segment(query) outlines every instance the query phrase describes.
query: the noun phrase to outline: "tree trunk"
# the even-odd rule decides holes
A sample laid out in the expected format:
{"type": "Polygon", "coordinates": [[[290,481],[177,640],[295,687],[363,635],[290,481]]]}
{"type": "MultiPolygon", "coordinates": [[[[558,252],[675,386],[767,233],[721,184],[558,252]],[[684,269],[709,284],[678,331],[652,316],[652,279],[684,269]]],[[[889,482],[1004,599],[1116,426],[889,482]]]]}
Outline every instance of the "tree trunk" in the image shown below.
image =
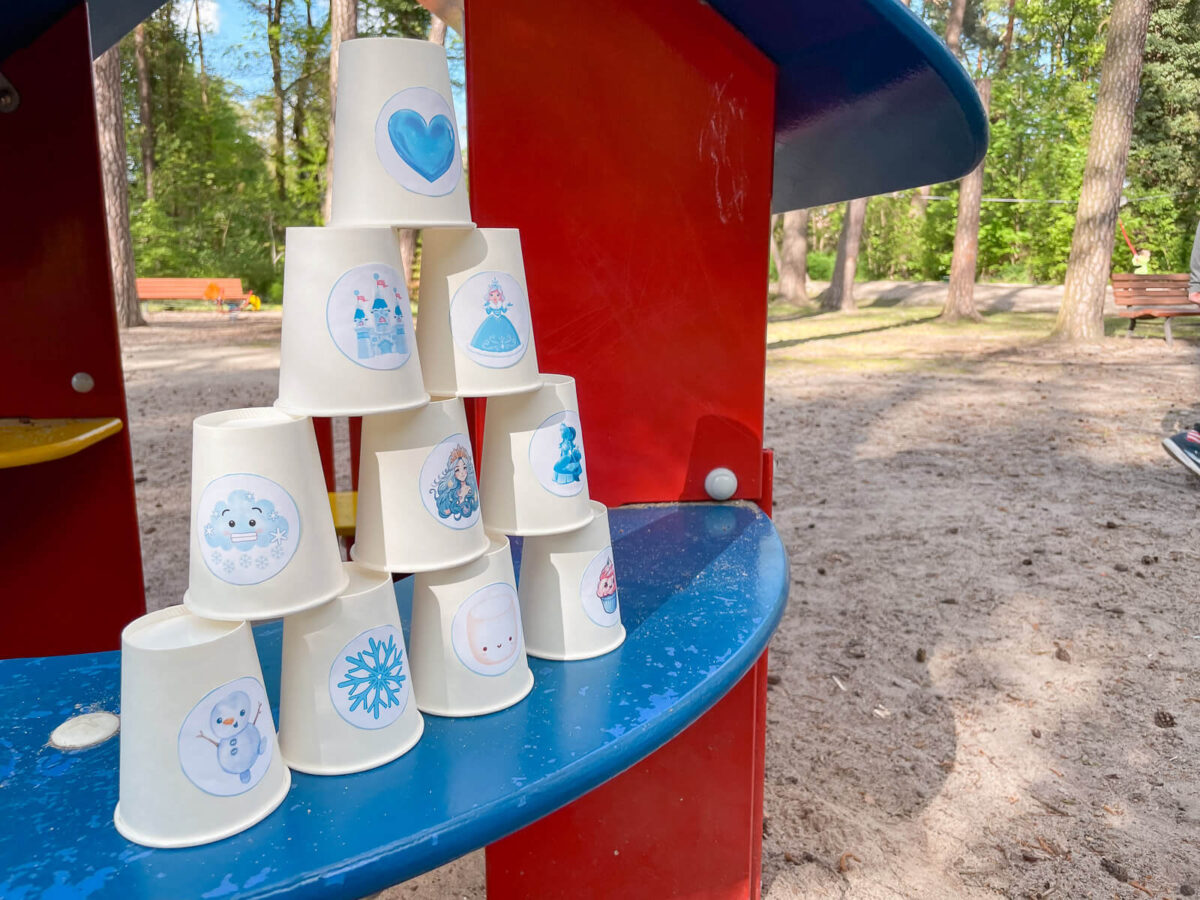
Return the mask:
{"type": "Polygon", "coordinates": [[[304,37],[304,48],[300,74],[295,83],[295,97],[293,105],[293,142],[300,165],[299,178],[307,180],[311,171],[309,164],[311,160],[310,148],[305,139],[307,127],[307,116],[311,85],[311,75],[314,68],[317,46],[313,39],[312,0],[305,0],[306,26],[304,37]]]}
{"type": "Polygon", "coordinates": [[[444,47],[447,29],[447,23],[436,15],[431,12],[430,17],[431,20],[428,37],[429,41],[444,47]]]}
{"type": "Polygon", "coordinates": [[[952,0],[947,16],[945,36],[945,42],[947,46],[956,57],[961,57],[961,42],[962,28],[965,14],[966,0],[952,0]]]}
{"type": "Polygon", "coordinates": [[[336,102],[337,94],[339,49],[342,41],[357,37],[357,0],[330,0],[330,107],[331,115],[328,127],[328,138],[326,184],[322,213],[324,222],[329,223],[331,213],[333,178],[334,134],[336,119],[336,102]]]}
{"type": "MultiPolygon", "coordinates": [[[[956,227],[947,299],[941,314],[943,320],[952,322],[965,318],[977,321],[983,320],[975,306],[973,293],[977,269],[982,188],[985,162],[981,161],[979,165],[961,180],[956,227]]],[[[990,109],[991,78],[982,78],[976,84],[985,112],[990,109]]]]}
{"type": "Polygon", "coordinates": [[[135,29],[135,56],[138,82],[139,114],[141,127],[140,145],[145,193],[148,200],[154,198],[154,126],[152,113],[150,76],[146,52],[145,23],[140,23],[135,29]]]}
{"type": "Polygon", "coordinates": [[[778,265],[780,294],[786,299],[793,302],[808,302],[806,267],[807,266],[809,210],[805,209],[784,213],[780,255],[780,261],[778,265]]]}
{"type": "Polygon", "coordinates": [[[831,284],[821,296],[820,309],[827,311],[853,311],[857,309],[854,294],[854,286],[859,248],[868,198],[858,198],[848,202],[841,232],[838,243],[836,259],[831,284]]]}
{"type": "Polygon", "coordinates": [[[281,202],[287,201],[285,142],[285,98],[282,77],[281,34],[282,8],[285,0],[267,0],[266,9],[268,24],[267,36],[272,72],[274,129],[274,141],[272,153],[277,195],[281,202]]]}
{"type": "Polygon", "coordinates": [[[199,0],[193,0],[198,46],[198,56],[200,71],[200,85],[202,106],[204,110],[208,111],[208,81],[203,46],[202,30],[199,0]]]}
{"type": "Polygon", "coordinates": [[[122,99],[121,66],[118,46],[113,46],[94,62],[95,99],[106,214],[106,226],[118,323],[123,327],[145,325],[137,298],[135,270],[129,226],[128,182],[126,175],[126,147],[122,99]]]}
{"type": "Polygon", "coordinates": [[[1114,0],[1102,65],[1100,84],[1066,274],[1063,299],[1053,335],[1069,341],[1095,341],[1104,335],[1103,309],[1120,199],[1127,161],[1146,36],[1151,10],[1151,0],[1114,0]]]}

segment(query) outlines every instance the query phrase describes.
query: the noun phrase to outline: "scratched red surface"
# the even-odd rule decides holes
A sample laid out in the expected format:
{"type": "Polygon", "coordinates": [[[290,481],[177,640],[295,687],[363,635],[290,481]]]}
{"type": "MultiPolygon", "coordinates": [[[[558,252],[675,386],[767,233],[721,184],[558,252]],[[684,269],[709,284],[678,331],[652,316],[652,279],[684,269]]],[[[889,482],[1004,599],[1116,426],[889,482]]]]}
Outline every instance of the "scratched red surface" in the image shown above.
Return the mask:
{"type": "Polygon", "coordinates": [[[81,3],[31,45],[5,60],[4,73],[22,96],[18,111],[0,117],[0,171],[5,172],[5,214],[0,220],[0,417],[120,417],[127,428],[70,458],[0,471],[0,498],[5,510],[0,532],[0,597],[4,598],[5,627],[0,630],[0,657],[35,656],[117,648],[121,627],[144,611],[144,594],[124,391],[107,251],[91,74],[91,57],[86,7],[81,3]],[[96,388],[80,394],[70,387],[73,373],[91,373],[96,388]]]}
{"type": "Polygon", "coordinates": [[[718,15],[693,0],[607,0],[570,4],[558,0],[469,0],[467,55],[472,213],[479,225],[520,228],[541,370],[576,376],[591,495],[606,504],[704,498],[703,478],[712,467],[728,466],[739,478],[738,497],[756,498],[760,490],[769,208],[773,145],[774,66],[718,15]]]}

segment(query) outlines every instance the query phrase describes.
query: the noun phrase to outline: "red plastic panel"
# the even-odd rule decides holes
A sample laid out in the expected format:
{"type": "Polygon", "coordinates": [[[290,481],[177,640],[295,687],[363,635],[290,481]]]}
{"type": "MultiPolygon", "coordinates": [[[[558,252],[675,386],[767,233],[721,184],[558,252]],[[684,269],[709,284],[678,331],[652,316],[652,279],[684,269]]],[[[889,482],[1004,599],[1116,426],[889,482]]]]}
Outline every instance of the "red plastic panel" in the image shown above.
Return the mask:
{"type": "Polygon", "coordinates": [[[739,497],[758,498],[761,467],[768,230],[773,148],[774,66],[722,18],[694,0],[588,0],[467,0],[471,207],[479,225],[520,227],[541,371],[576,376],[587,451],[590,494],[607,504],[704,498],[703,478],[712,467],[729,466],[739,477],[739,497]]]}
{"type": "Polygon", "coordinates": [[[0,229],[0,416],[59,417],[119,417],[127,428],[70,458],[0,471],[0,499],[7,511],[0,533],[0,580],[7,626],[0,630],[0,656],[35,656],[117,648],[120,629],[145,608],[125,398],[107,248],[94,107],[88,18],[82,3],[34,42],[5,61],[3,72],[22,97],[19,109],[0,117],[0,171],[7,173],[5,210],[0,229]],[[88,393],[76,393],[70,382],[76,372],[90,373],[96,386],[88,393]]]}
{"type": "Polygon", "coordinates": [[[645,760],[573,803],[487,848],[487,893],[489,900],[541,899],[584,900],[625,897],[700,898],[707,900],[739,900],[758,896],[760,883],[763,767],[765,744],[766,653],[727,695],[691,727],[645,760]]]}

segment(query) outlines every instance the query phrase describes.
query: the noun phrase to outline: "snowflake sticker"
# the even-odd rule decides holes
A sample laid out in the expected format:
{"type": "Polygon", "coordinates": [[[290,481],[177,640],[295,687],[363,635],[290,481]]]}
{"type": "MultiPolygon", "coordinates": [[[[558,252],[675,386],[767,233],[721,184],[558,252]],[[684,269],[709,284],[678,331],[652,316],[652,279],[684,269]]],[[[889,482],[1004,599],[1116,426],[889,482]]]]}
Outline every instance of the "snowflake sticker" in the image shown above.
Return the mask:
{"type": "Polygon", "coordinates": [[[329,678],[329,690],[332,703],[341,717],[355,727],[374,730],[386,727],[396,721],[406,708],[410,692],[403,637],[398,629],[388,624],[367,630],[346,644],[331,666],[329,678]]]}

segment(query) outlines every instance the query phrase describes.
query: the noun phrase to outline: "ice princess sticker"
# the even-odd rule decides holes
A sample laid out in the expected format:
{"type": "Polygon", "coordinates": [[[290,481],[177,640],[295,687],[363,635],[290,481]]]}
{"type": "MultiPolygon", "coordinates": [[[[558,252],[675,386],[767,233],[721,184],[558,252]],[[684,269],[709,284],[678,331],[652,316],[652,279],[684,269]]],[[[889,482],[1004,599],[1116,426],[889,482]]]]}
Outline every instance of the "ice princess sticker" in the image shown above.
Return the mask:
{"type": "Polygon", "coordinates": [[[382,625],[361,633],[343,647],[331,666],[329,677],[329,693],[334,708],[345,721],[358,728],[372,730],[384,728],[396,721],[406,708],[411,692],[401,632],[391,625],[382,625]]]}
{"type": "Polygon", "coordinates": [[[514,587],[505,583],[495,583],[475,591],[461,605],[456,613],[451,626],[451,639],[456,654],[463,665],[475,673],[488,676],[498,676],[508,671],[523,651],[523,644],[518,597],[514,587]]]}
{"type": "Polygon", "coordinates": [[[530,463],[539,481],[546,490],[563,497],[574,496],[580,493],[586,485],[585,462],[579,415],[575,410],[566,410],[550,417],[539,426],[531,439],[529,453],[530,463]]]}
{"type": "Polygon", "coordinates": [[[395,269],[383,263],[367,263],[348,270],[338,278],[330,292],[326,305],[327,323],[330,336],[342,354],[356,364],[373,370],[394,370],[404,365],[411,356],[409,318],[411,308],[405,282],[395,269]]]}
{"type": "Polygon", "coordinates": [[[270,480],[253,474],[230,474],[216,479],[203,490],[196,508],[196,531],[199,543],[198,550],[210,571],[223,581],[237,585],[257,584],[275,576],[290,562],[296,550],[300,535],[300,520],[295,502],[281,486],[270,480]]]}
{"type": "Polygon", "coordinates": [[[260,781],[270,767],[274,752],[275,734],[265,690],[260,682],[252,677],[243,677],[219,687],[205,696],[186,717],[178,735],[178,750],[181,767],[190,781],[206,793],[221,796],[233,796],[250,790],[260,781]]]}
{"type": "Polygon", "coordinates": [[[462,434],[454,434],[441,441],[428,456],[421,469],[420,480],[423,502],[427,510],[442,524],[457,530],[469,528],[478,522],[480,506],[476,472],[468,438],[462,434]]]}
{"type": "Polygon", "coordinates": [[[580,583],[579,595],[582,606],[589,619],[603,627],[613,627],[620,623],[618,592],[613,553],[610,545],[595,556],[585,570],[580,583]]]}
{"type": "Polygon", "coordinates": [[[523,286],[508,273],[486,271],[474,274],[455,293],[451,301],[450,316],[453,339],[460,351],[477,364],[489,368],[508,368],[522,359],[529,345],[530,321],[528,302],[523,286]]]}
{"type": "Polygon", "coordinates": [[[376,120],[374,137],[377,156],[384,169],[394,180],[408,191],[427,196],[443,196],[453,192],[461,179],[462,163],[453,111],[442,94],[425,87],[412,87],[395,94],[384,103],[376,120]]]}

